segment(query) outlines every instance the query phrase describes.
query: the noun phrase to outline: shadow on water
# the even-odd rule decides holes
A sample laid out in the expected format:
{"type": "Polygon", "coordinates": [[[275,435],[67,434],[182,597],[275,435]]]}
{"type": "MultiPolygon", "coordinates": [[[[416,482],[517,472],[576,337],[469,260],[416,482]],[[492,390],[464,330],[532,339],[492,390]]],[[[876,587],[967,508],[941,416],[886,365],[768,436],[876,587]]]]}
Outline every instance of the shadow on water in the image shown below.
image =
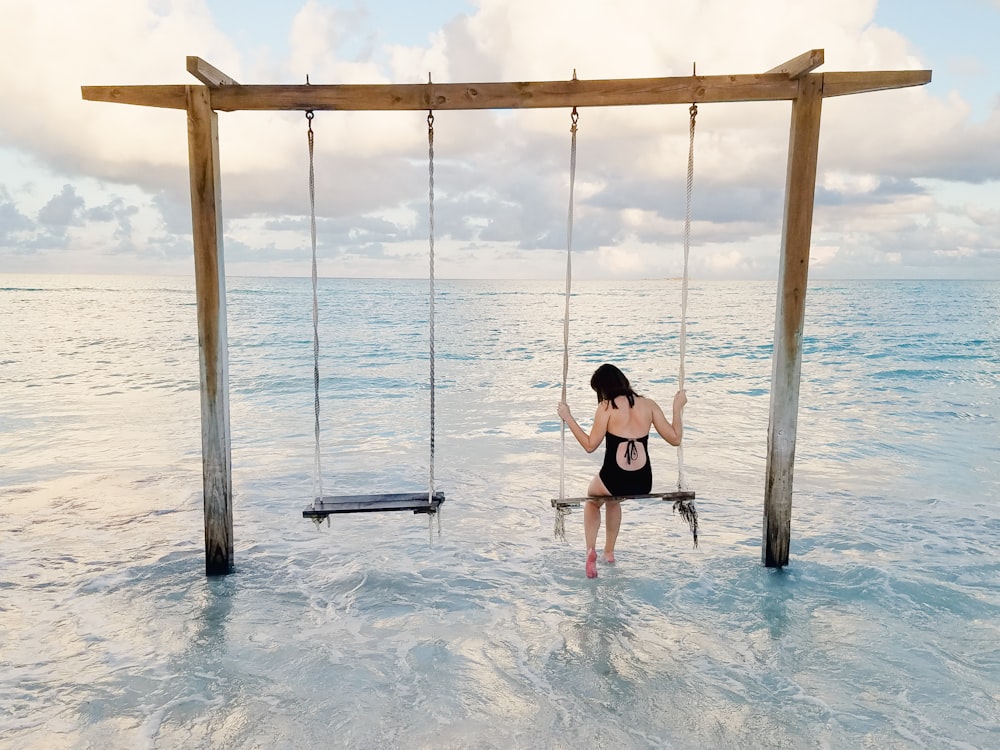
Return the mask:
{"type": "Polygon", "coordinates": [[[788,608],[788,602],[795,597],[796,584],[795,577],[785,568],[777,569],[762,569],[761,574],[762,591],[759,603],[761,619],[767,628],[772,639],[780,640],[790,626],[790,618],[788,608]]]}
{"type": "Polygon", "coordinates": [[[234,576],[205,578],[204,587],[199,595],[200,601],[194,615],[195,630],[192,637],[192,650],[196,650],[203,655],[217,655],[225,653],[227,629],[233,613],[233,605],[239,580],[234,576]]]}
{"type": "Polygon", "coordinates": [[[616,652],[620,649],[624,651],[630,650],[629,645],[636,635],[630,624],[630,613],[634,619],[635,611],[629,609],[623,590],[614,586],[591,586],[588,592],[589,604],[584,611],[569,619],[563,631],[567,644],[580,658],[582,663],[596,675],[603,678],[622,679],[616,668],[616,652]]]}

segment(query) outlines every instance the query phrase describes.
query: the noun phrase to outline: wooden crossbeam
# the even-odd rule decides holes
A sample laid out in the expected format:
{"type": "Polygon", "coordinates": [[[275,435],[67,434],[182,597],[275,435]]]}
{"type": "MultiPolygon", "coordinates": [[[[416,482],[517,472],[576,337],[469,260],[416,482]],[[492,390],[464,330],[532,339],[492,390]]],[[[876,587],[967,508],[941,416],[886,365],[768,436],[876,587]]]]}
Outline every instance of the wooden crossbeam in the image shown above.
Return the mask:
{"type": "Polygon", "coordinates": [[[802,54],[768,71],[769,74],[784,74],[790,79],[797,79],[808,73],[823,64],[824,60],[824,50],[820,49],[815,49],[802,54]]]}
{"type": "Polygon", "coordinates": [[[188,72],[210,87],[217,87],[225,85],[238,85],[236,80],[222,72],[199,57],[189,55],[186,59],[186,65],[188,72]]]}
{"type": "Polygon", "coordinates": [[[875,75],[865,72],[835,72],[821,74],[823,78],[822,96],[825,98],[909,87],[927,84],[932,80],[932,70],[913,70],[911,71],[883,71],[875,75]]]}
{"type": "Polygon", "coordinates": [[[585,502],[594,500],[613,501],[622,501],[632,499],[658,499],[666,501],[689,500],[695,500],[695,492],[691,491],[676,491],[672,492],[632,495],[604,497],[595,497],[557,498],[551,499],[551,506],[555,508],[566,508],[580,505],[585,502]]]}
{"type": "Polygon", "coordinates": [[[798,86],[783,76],[737,75],[733,76],[697,76],[610,80],[578,80],[533,82],[373,85],[262,86],[233,88],[213,92],[214,105],[220,110],[264,109],[321,110],[462,110],[540,108],[603,106],[763,100],[789,100],[795,97],[798,86]]]}
{"type": "MultiPolygon", "coordinates": [[[[767,74],[531,82],[427,84],[257,85],[222,85],[209,87],[212,109],[223,111],[254,110],[302,110],[383,111],[512,109],[700,103],[795,100],[800,83],[786,73],[767,74]]],[[[921,85],[930,82],[931,70],[807,74],[823,77],[825,97],[921,85]]],[[[82,86],[84,100],[184,109],[187,101],[184,85],[157,86],[82,86]]]]}
{"type": "Polygon", "coordinates": [[[187,109],[187,92],[192,86],[180,85],[146,85],[124,86],[82,86],[82,96],[83,100],[177,109],[187,109]]]}

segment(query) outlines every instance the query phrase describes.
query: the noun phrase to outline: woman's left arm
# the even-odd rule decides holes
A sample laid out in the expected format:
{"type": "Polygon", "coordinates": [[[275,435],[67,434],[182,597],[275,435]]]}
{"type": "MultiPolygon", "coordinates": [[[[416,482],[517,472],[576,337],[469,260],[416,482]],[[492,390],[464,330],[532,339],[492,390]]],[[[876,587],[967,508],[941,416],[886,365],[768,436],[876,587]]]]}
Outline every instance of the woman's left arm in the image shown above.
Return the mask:
{"type": "Polygon", "coordinates": [[[655,401],[651,400],[653,426],[664,440],[674,446],[680,445],[683,435],[683,408],[687,401],[686,393],[681,389],[675,396],[673,402],[673,423],[667,420],[662,410],[655,401]]]}

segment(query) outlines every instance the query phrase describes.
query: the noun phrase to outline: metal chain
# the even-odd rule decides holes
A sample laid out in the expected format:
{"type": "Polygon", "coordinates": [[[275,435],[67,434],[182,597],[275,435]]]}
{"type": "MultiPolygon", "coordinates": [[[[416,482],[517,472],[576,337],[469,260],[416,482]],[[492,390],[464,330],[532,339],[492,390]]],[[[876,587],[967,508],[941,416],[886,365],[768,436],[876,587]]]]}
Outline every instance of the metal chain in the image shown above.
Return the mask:
{"type": "Polygon", "coordinates": [[[429,111],[427,117],[429,181],[429,360],[430,439],[428,504],[432,503],[435,490],[434,468],[435,464],[435,229],[434,206],[434,113],[429,111]]]}
{"type": "Polygon", "coordinates": [[[313,508],[322,501],[322,478],[320,432],[320,390],[319,367],[319,331],[317,253],[316,206],[315,197],[314,138],[312,123],[314,112],[310,110],[305,113],[308,124],[307,134],[309,163],[310,234],[311,238],[312,264],[311,270],[312,284],[312,306],[314,369],[313,376],[314,386],[315,444],[314,467],[314,493],[313,508]]]}

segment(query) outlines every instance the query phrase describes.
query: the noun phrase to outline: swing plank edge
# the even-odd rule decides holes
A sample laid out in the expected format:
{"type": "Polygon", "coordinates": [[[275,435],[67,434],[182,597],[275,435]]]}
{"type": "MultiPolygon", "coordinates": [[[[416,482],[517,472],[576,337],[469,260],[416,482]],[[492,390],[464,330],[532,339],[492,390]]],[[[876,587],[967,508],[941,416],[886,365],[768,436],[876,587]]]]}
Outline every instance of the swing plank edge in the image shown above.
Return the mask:
{"type": "Polygon", "coordinates": [[[594,496],[571,498],[551,498],[551,505],[555,508],[560,508],[576,506],[591,500],[614,501],[622,501],[632,499],[660,499],[665,501],[694,500],[696,496],[694,491],[675,491],[671,492],[618,496],[594,496]]]}
{"type": "Polygon", "coordinates": [[[443,492],[436,492],[428,502],[428,493],[424,492],[337,496],[322,496],[315,505],[306,507],[302,513],[304,518],[324,518],[332,514],[395,511],[411,511],[415,513],[435,513],[440,505],[446,500],[443,492]]]}

